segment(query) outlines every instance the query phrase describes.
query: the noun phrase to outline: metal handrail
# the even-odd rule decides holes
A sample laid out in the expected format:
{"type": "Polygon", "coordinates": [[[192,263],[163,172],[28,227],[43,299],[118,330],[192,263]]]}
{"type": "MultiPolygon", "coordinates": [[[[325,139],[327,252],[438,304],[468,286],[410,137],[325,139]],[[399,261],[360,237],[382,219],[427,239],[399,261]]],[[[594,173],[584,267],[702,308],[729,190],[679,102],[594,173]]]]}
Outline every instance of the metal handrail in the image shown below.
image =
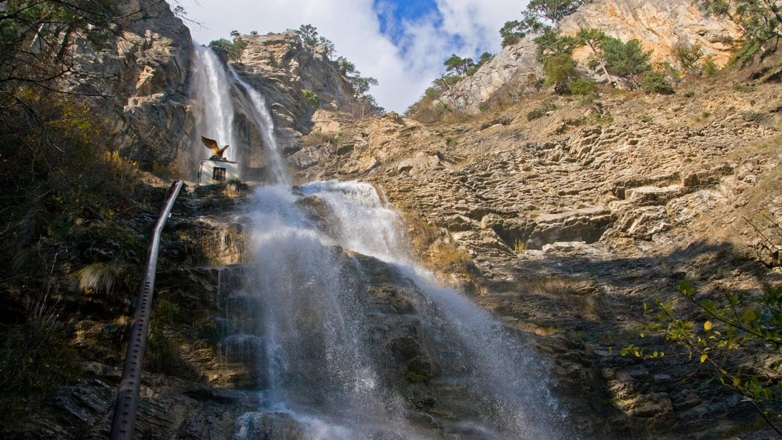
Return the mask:
{"type": "Polygon", "coordinates": [[[183,186],[183,181],[178,180],[164,207],[155,227],[152,240],[147,253],[147,264],[140,286],[130,340],[123,367],[123,372],[115,406],[109,440],[131,440],[134,434],[144,355],[146,347],[149,324],[149,318],[156,272],[157,261],[162,231],[169,217],[175,201],[183,186]]]}

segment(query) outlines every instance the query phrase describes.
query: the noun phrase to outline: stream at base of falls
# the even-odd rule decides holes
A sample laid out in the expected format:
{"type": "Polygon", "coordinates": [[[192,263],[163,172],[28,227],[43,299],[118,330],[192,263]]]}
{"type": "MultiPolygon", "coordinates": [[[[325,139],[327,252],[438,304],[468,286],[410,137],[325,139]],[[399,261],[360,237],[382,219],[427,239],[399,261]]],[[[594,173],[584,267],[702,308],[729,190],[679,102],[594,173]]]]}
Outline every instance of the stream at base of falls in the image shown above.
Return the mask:
{"type": "Polygon", "coordinates": [[[373,186],[367,183],[329,181],[293,187],[282,185],[257,188],[251,215],[253,219],[252,249],[246,286],[233,294],[233,337],[251,341],[258,383],[258,409],[239,418],[235,440],[278,438],[311,439],[410,439],[445,438],[478,439],[556,439],[576,437],[566,427],[566,411],[551,394],[548,363],[522,342],[520,336],[505,327],[461,293],[439,285],[432,274],[417,264],[410,251],[403,218],[384,204],[373,186]],[[391,307],[386,299],[396,298],[391,307]]]}

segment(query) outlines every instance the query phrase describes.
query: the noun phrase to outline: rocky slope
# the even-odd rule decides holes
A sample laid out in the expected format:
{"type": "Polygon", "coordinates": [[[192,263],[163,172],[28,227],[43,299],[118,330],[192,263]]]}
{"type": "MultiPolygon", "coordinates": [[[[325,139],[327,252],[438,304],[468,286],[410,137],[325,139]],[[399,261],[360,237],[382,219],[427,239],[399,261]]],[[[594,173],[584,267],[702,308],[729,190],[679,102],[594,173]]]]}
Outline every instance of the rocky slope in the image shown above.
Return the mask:
{"type": "MultiPolygon", "coordinates": [[[[582,6],[573,14],[563,19],[557,28],[565,35],[572,35],[582,28],[595,28],[603,30],[607,35],[626,41],[637,39],[645,50],[650,51],[653,63],[667,61],[676,66],[679,62],[675,56],[675,48],[700,46],[703,57],[709,57],[719,66],[724,66],[734,51],[732,43],[740,38],[741,34],[737,26],[718,18],[704,15],[692,2],[684,0],[599,0],[582,6]]],[[[542,68],[535,60],[535,35],[530,35],[514,45],[506,46],[491,60],[484,65],[473,75],[462,80],[439,99],[454,109],[476,114],[482,105],[504,89],[513,89],[514,93],[532,91],[534,80],[542,77],[542,68]]],[[[590,54],[587,48],[582,48],[573,55],[584,67],[590,54]]]]}
{"type": "Polygon", "coordinates": [[[461,287],[515,328],[541,336],[536,345],[541,351],[551,353],[560,382],[568,389],[577,422],[587,431],[619,438],[685,438],[689,435],[725,438],[756,425],[760,438],[770,434],[753,422],[758,415],[736,395],[713,384],[713,371],[693,371],[685,353],[679,353],[660,361],[642,362],[620,356],[618,349],[630,342],[652,350],[673,350],[658,339],[638,338],[644,303],[675,298],[679,281],[693,280],[701,291],[717,293],[732,290],[762,291],[764,285],[782,283],[778,246],[782,245],[769,221],[782,222],[782,152],[776,99],[782,91],[776,82],[731,88],[736,79],[762,76],[779,68],[767,65],[754,72],[740,72],[688,83],[675,97],[651,96],[636,92],[605,91],[596,103],[538,95],[512,107],[449,124],[423,124],[391,114],[345,127],[338,141],[308,148],[314,164],[299,171],[300,179],[367,179],[377,184],[395,206],[406,213],[424,259],[443,272],[443,280],[461,287]],[[531,109],[551,108],[545,116],[529,121],[526,116],[531,109]],[[770,251],[752,224],[777,241],[770,251]]]}

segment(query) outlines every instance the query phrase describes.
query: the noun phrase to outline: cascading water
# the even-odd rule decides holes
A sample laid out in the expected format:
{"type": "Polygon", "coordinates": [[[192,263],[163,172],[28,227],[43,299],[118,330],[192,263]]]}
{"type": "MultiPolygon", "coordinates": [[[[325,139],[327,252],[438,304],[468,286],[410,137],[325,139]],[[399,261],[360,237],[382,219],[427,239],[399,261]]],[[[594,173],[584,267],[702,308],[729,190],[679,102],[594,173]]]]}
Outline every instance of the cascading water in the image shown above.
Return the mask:
{"type": "Polygon", "coordinates": [[[274,179],[274,183],[290,185],[292,182],[289,175],[286,171],[285,163],[279,150],[277,144],[274,134],[274,124],[273,119],[267,107],[266,102],[262,95],[241,78],[235,70],[229,64],[228,68],[235,85],[239,88],[238,96],[251,111],[251,116],[261,132],[263,141],[272,163],[271,169],[274,179]]]}
{"type": "Polygon", "coordinates": [[[216,140],[221,147],[227,144],[231,146],[224,154],[225,158],[231,161],[238,161],[238,150],[233,128],[234,116],[234,109],[231,94],[231,84],[222,64],[212,50],[205,46],[194,44],[193,79],[190,93],[194,102],[193,108],[197,132],[192,142],[190,169],[198,169],[199,160],[208,158],[212,155],[206,147],[201,143],[200,136],[216,140]]]}
{"type": "MultiPolygon", "coordinates": [[[[275,184],[259,188],[254,196],[252,248],[255,256],[247,269],[245,289],[234,293],[224,321],[232,334],[221,342],[227,354],[254,365],[260,404],[257,412],[248,413],[239,418],[235,440],[266,438],[349,439],[390,439],[439,438],[445,433],[461,439],[552,439],[572,437],[561,426],[565,415],[549,392],[546,364],[486,312],[454,290],[439,286],[433,275],[418,265],[409,253],[402,220],[397,213],[385,206],[372,185],[355,182],[316,182],[293,188],[275,141],[273,121],[263,97],[228,66],[229,81],[221,79],[209,86],[221,96],[211,100],[221,112],[222,123],[212,124],[232,138],[233,107],[224,105],[225,86],[231,85],[263,135],[275,184]],[[435,418],[412,402],[409,388],[389,359],[389,348],[380,343],[396,330],[376,322],[378,305],[372,303],[364,275],[367,258],[382,261],[402,284],[413,315],[405,325],[411,327],[438,371],[427,386],[436,395],[460,401],[435,418]]],[[[200,63],[226,75],[221,66],[207,61],[213,56],[208,49],[199,48],[200,63]]],[[[203,122],[214,116],[204,111],[203,122]]]]}
{"type": "Polygon", "coordinates": [[[417,265],[409,254],[400,216],[383,205],[374,188],[365,182],[314,182],[295,189],[279,185],[258,188],[253,217],[255,259],[247,287],[241,294],[259,309],[258,322],[242,330],[254,333],[261,347],[258,365],[263,404],[258,412],[243,416],[236,440],[259,438],[262,418],[271,414],[283,414],[297,422],[304,439],[386,439],[437,438],[441,432],[410,421],[410,411],[403,397],[403,383],[384,376],[388,371],[378,335],[369,330],[374,312],[357,280],[363,269],[353,252],[386,262],[402,277],[415,286],[421,328],[442,370],[430,387],[457,393],[471,404],[468,417],[441,428],[465,438],[518,439],[551,439],[569,437],[559,427],[565,416],[548,390],[547,370],[544,364],[488,314],[456,291],[438,286],[432,274],[417,265]],[[327,217],[329,225],[318,224],[306,206],[327,217]]]}

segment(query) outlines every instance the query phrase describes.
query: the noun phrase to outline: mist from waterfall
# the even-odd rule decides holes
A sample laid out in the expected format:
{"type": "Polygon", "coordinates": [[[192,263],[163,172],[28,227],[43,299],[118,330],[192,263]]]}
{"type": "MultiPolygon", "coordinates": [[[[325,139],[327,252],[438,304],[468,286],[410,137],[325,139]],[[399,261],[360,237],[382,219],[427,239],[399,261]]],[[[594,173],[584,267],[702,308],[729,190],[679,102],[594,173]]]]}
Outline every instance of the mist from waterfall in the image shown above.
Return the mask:
{"type": "Polygon", "coordinates": [[[241,293],[243,304],[254,304],[260,312],[255,330],[258,339],[261,406],[257,412],[245,414],[235,438],[241,440],[259,439],[261,420],[269,414],[283,414],[297,422],[307,439],[391,439],[438,438],[437,430],[426,429],[409,421],[410,409],[406,407],[400,383],[385,377],[383,349],[371,331],[373,312],[358,283],[363,266],[350,253],[366,255],[385,262],[417,287],[421,327],[442,370],[438,375],[444,383],[432,387],[456,388],[474,407],[469,418],[447,428],[463,438],[550,440],[570,437],[563,428],[565,413],[551,395],[547,364],[490,315],[457,291],[438,285],[433,275],[415,262],[409,251],[403,221],[399,214],[384,205],[373,187],[363,182],[313,182],[296,188],[281,185],[260,187],[256,192],[252,217],[254,260],[248,285],[241,293]],[[314,204],[325,207],[326,225],[315,220],[303,206],[314,204]]]}
{"type": "Polygon", "coordinates": [[[195,119],[196,132],[191,147],[192,169],[197,169],[201,160],[209,158],[212,154],[200,141],[201,136],[216,140],[219,146],[230,145],[224,154],[225,158],[231,161],[238,161],[238,150],[233,127],[234,121],[234,113],[233,100],[231,94],[231,83],[223,65],[210,48],[194,43],[194,54],[192,66],[192,78],[190,94],[194,102],[192,107],[195,119]]]}

